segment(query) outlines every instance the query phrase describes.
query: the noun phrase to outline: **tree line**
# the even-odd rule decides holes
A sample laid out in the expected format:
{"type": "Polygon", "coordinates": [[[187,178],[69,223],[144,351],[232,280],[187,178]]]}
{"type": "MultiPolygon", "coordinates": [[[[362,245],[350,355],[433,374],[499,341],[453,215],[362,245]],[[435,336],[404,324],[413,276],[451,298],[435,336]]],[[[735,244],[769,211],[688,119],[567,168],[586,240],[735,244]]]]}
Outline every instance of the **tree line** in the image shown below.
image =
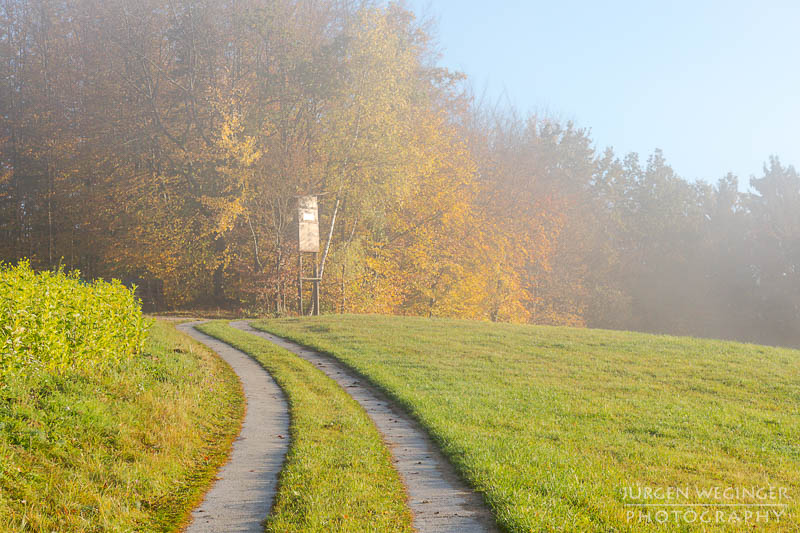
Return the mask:
{"type": "Polygon", "coordinates": [[[377,312],[615,328],[737,338],[782,344],[800,344],[800,177],[773,156],[747,192],[741,192],[736,176],[728,175],[712,184],[687,181],[675,174],[658,150],[646,159],[596,149],[589,131],[568,123],[486,107],[473,97],[463,76],[438,66],[432,31],[401,4],[354,0],[0,0],[0,260],[30,259],[34,267],[79,269],[87,278],[119,278],[138,284],[155,307],[222,306],[274,314],[297,313],[296,197],[320,194],[322,247],[329,249],[321,266],[323,312],[377,312]]]}

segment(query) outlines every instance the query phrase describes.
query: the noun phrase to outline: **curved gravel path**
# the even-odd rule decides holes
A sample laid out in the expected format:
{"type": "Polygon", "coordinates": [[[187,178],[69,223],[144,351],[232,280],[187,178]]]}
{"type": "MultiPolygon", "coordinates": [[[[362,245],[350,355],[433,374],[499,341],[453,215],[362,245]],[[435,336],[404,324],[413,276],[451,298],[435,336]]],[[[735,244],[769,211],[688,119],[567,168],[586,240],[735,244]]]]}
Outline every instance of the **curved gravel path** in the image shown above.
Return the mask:
{"type": "Polygon", "coordinates": [[[409,506],[413,513],[413,524],[416,530],[422,533],[481,533],[498,531],[494,518],[480,497],[465,484],[418,423],[390,402],[383,393],[363,380],[337,360],[292,342],[252,328],[246,321],[234,321],[231,326],[266,339],[292,352],[313,364],[340,385],[364,408],[382,434],[394,458],[394,465],[403,479],[409,495],[409,506]]]}
{"type": "Polygon", "coordinates": [[[289,413],[284,394],[266,370],[248,355],[193,328],[205,321],[198,321],[177,325],[179,329],[210,348],[228,362],[241,380],[246,400],[246,412],[241,431],[233,446],[229,461],[220,470],[215,483],[205,496],[203,501],[192,513],[192,521],[186,529],[186,533],[227,532],[263,533],[264,529],[263,523],[269,512],[274,498],[278,477],[283,465],[289,442],[289,413]]]}

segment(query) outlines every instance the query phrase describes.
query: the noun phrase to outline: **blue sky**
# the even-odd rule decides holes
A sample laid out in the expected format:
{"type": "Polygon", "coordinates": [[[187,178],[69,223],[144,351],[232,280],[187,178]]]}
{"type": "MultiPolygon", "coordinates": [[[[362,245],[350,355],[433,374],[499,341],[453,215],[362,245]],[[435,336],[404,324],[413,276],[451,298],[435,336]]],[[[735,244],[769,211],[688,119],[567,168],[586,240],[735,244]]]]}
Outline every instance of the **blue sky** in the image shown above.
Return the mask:
{"type": "Polygon", "coordinates": [[[656,148],[661,148],[674,169],[685,178],[715,181],[731,170],[745,185],[751,174],[759,174],[770,153],[778,155],[784,163],[800,164],[800,0],[704,1],[613,1],[409,0],[407,5],[419,15],[435,18],[443,65],[467,73],[478,93],[485,93],[492,99],[504,98],[522,111],[544,113],[590,128],[598,147],[613,146],[617,153],[638,152],[643,159],[656,148]]]}

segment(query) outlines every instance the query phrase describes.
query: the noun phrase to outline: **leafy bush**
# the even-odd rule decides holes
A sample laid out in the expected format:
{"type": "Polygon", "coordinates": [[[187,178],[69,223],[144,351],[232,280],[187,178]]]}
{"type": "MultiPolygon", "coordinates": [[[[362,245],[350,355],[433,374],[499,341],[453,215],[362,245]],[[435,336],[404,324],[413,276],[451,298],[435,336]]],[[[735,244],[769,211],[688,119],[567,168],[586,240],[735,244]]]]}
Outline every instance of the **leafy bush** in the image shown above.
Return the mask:
{"type": "Polygon", "coordinates": [[[59,374],[69,371],[102,371],[139,354],[143,348],[147,337],[148,324],[142,315],[140,303],[131,290],[122,285],[118,280],[86,282],[81,280],[77,271],[66,273],[62,269],[37,273],[32,270],[28,262],[20,262],[17,266],[0,265],[0,378],[23,371],[27,373],[43,370],[59,374]]]}

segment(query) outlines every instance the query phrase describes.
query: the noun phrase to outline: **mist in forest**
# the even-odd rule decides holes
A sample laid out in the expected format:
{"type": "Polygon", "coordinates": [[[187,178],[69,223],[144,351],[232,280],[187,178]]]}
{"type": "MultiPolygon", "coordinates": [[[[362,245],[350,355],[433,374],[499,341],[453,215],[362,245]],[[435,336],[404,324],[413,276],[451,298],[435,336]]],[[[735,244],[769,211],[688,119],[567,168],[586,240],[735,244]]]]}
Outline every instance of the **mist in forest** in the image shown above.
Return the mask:
{"type": "Polygon", "coordinates": [[[148,309],[219,307],[280,316],[297,313],[297,196],[319,195],[323,313],[385,313],[623,329],[800,345],[800,177],[794,167],[767,153],[759,176],[707,176],[692,182],[676,174],[660,150],[643,156],[598,148],[587,129],[548,116],[519,114],[510,104],[497,105],[475,96],[471,79],[440,66],[433,27],[400,4],[349,0],[243,0],[232,2],[136,0],[4,0],[0,6],[0,260],[14,262],[27,257],[37,269],[79,269],[86,279],[115,277],[136,285],[148,309]]]}

